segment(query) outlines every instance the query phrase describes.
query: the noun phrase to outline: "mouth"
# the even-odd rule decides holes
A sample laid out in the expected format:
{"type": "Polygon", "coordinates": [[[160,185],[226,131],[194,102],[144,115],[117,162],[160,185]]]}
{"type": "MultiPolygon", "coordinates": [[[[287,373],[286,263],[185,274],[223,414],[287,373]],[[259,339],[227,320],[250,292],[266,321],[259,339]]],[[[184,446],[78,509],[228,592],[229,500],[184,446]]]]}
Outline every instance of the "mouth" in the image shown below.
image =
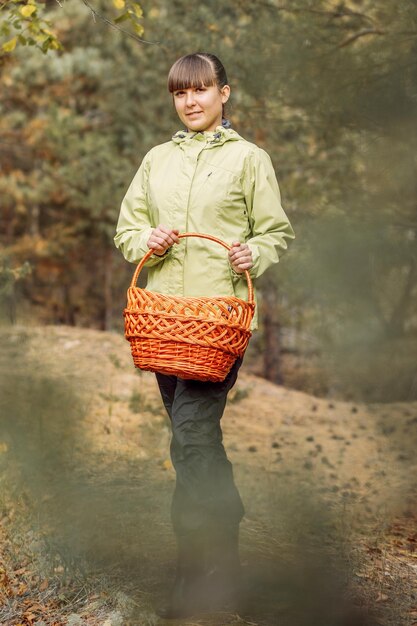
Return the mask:
{"type": "Polygon", "coordinates": [[[190,117],[191,116],[198,115],[202,113],[202,111],[195,111],[185,114],[190,117]]]}

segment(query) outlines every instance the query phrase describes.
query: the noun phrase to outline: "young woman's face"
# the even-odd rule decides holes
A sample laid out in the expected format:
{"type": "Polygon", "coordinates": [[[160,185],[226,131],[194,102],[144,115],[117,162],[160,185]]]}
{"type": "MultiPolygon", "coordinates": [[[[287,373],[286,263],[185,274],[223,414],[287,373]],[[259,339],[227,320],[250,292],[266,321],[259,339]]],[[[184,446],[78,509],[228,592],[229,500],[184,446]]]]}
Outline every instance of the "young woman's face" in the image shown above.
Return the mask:
{"type": "Polygon", "coordinates": [[[210,86],[192,87],[174,91],[173,96],[174,104],[178,115],[180,119],[189,131],[212,131],[222,123],[222,105],[228,100],[230,93],[230,88],[227,84],[219,91],[217,85],[210,86]]]}

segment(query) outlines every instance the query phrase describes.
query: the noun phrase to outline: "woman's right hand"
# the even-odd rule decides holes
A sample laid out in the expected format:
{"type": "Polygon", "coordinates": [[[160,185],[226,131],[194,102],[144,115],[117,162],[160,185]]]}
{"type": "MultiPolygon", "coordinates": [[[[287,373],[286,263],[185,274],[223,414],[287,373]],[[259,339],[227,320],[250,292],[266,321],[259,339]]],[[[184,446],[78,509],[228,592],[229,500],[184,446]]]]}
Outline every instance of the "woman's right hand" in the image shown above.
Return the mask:
{"type": "Polygon", "coordinates": [[[153,249],[155,254],[159,256],[163,255],[169,247],[170,247],[175,243],[179,243],[179,230],[175,229],[171,229],[161,224],[152,230],[151,236],[148,238],[147,244],[148,248],[153,249]]]}

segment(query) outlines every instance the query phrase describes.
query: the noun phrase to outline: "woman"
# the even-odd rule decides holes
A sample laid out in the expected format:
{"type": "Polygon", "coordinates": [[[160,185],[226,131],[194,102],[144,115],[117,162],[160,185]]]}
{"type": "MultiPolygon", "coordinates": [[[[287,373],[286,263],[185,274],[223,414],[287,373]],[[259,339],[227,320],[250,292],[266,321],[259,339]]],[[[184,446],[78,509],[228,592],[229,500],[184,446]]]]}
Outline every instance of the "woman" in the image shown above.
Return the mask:
{"type": "MultiPolygon", "coordinates": [[[[247,298],[246,269],[254,280],[278,260],[295,234],[281,205],[279,188],[270,159],[266,152],[241,137],[224,117],[225,105],[231,95],[225,70],[218,57],[207,53],[195,53],[179,58],[169,72],[168,85],[176,111],[185,128],[174,134],[170,140],[151,149],[145,157],[122,202],[115,243],[129,262],[138,263],[150,248],[155,252],[146,264],[149,268],[147,288],[156,292],[180,296],[235,295],[243,299],[247,298]],[[233,244],[228,255],[218,244],[199,238],[178,239],[181,232],[198,232],[211,234],[233,244]]],[[[176,473],[176,485],[172,502],[171,519],[178,542],[178,562],[176,578],[166,606],[159,608],[159,614],[167,618],[186,617],[194,612],[232,608],[236,600],[240,570],[238,551],[238,531],[244,508],[233,478],[233,471],[222,444],[221,420],[228,392],[235,383],[241,362],[239,358],[224,381],[219,383],[192,381],[157,373],[156,378],[172,427],[171,456],[176,473]]],[[[252,328],[257,326],[256,311],[252,328]]]]}

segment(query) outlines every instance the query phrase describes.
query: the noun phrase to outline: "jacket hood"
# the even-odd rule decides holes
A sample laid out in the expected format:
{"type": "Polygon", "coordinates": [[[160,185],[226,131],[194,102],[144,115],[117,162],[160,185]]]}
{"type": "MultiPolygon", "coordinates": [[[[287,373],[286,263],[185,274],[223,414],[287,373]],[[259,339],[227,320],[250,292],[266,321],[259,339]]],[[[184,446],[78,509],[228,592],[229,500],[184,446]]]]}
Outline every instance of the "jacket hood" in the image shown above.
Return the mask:
{"type": "Polygon", "coordinates": [[[231,128],[226,128],[220,124],[214,131],[205,131],[191,132],[187,130],[178,130],[172,137],[172,141],[178,144],[194,141],[206,141],[211,144],[217,145],[221,145],[227,141],[242,139],[236,131],[231,128]]]}

